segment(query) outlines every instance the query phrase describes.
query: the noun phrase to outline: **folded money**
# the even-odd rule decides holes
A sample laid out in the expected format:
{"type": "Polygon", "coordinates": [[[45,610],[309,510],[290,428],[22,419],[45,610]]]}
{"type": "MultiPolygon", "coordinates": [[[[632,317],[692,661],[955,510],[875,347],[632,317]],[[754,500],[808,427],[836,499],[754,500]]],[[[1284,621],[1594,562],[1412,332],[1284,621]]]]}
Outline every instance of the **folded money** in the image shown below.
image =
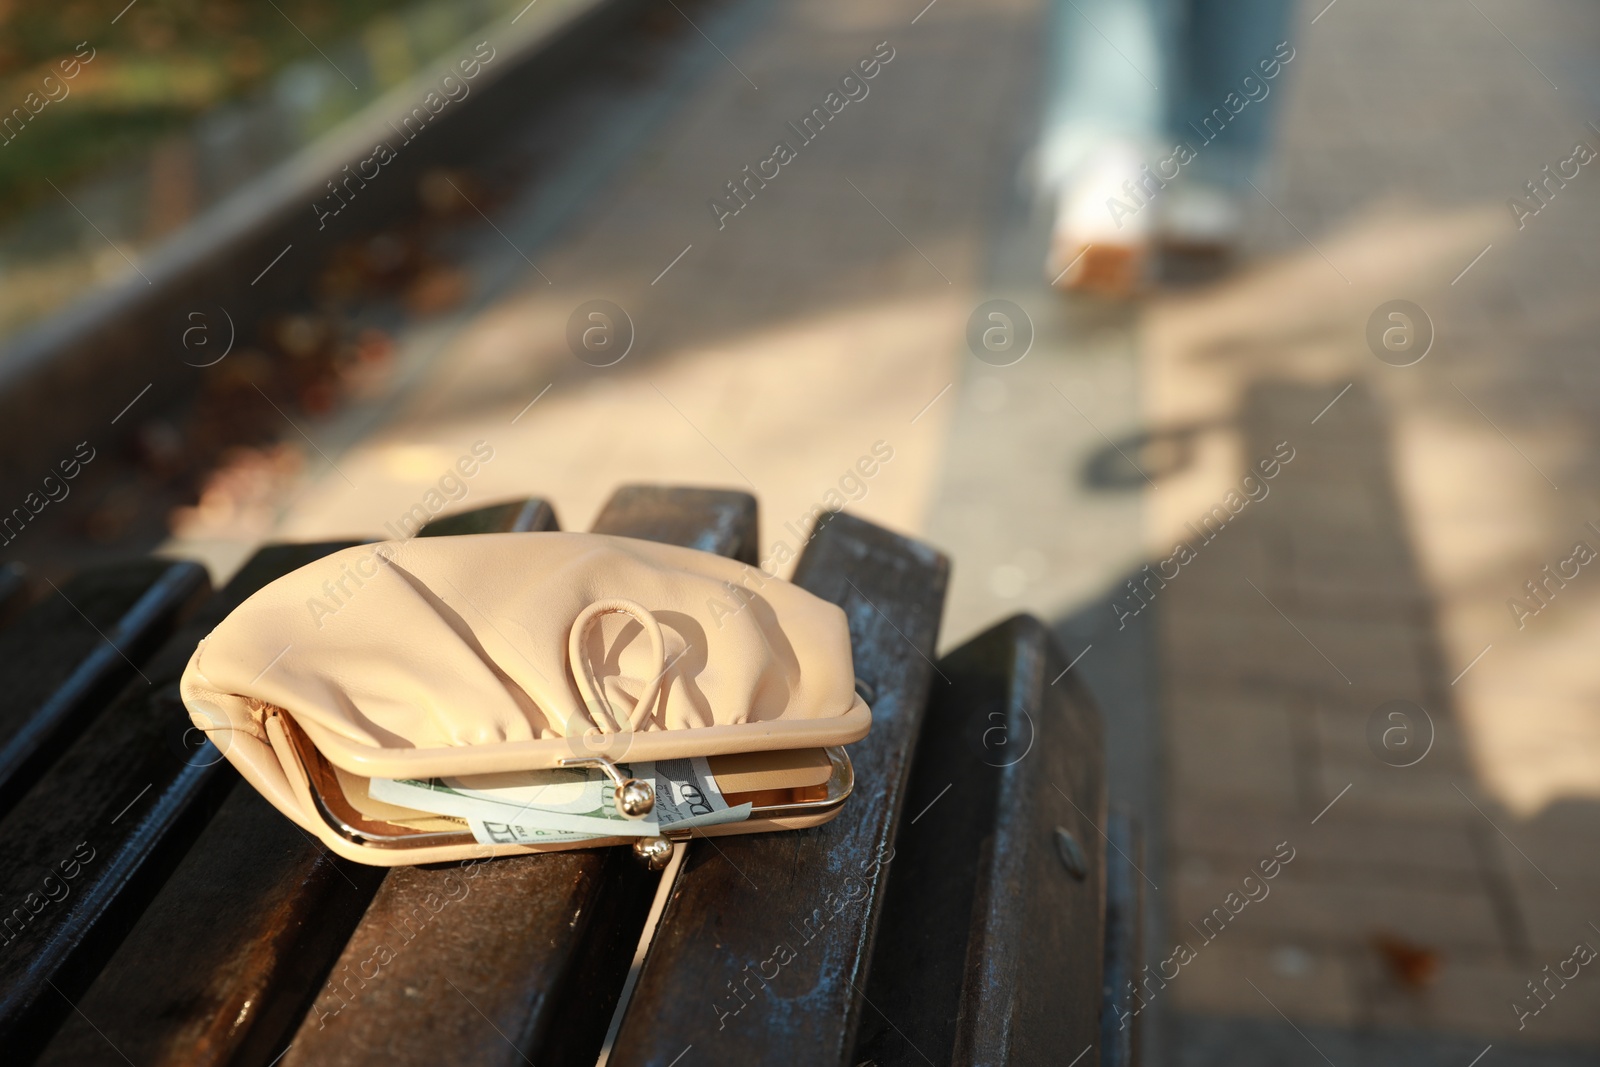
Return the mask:
{"type": "Polygon", "coordinates": [[[617,810],[611,781],[599,769],[585,768],[542,770],[420,780],[373,778],[368,785],[368,795],[377,800],[466,821],[479,843],[548,843],[596,838],[655,837],[669,831],[743,820],[750,815],[751,804],[728,805],[704,757],[618,765],[627,775],[650,783],[655,797],[654,807],[644,819],[629,819],[617,810]]]}

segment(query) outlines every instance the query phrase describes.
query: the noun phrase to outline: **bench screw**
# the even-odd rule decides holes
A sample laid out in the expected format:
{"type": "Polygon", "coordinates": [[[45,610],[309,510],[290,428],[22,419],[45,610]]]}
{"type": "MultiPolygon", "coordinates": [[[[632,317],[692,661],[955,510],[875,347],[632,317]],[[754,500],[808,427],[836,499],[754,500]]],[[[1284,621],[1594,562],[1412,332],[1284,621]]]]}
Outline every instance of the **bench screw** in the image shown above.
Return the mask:
{"type": "Polygon", "coordinates": [[[1058,855],[1067,871],[1077,880],[1082,881],[1087,877],[1088,871],[1087,862],[1081,847],[1072,833],[1058,825],[1053,832],[1058,855]]]}

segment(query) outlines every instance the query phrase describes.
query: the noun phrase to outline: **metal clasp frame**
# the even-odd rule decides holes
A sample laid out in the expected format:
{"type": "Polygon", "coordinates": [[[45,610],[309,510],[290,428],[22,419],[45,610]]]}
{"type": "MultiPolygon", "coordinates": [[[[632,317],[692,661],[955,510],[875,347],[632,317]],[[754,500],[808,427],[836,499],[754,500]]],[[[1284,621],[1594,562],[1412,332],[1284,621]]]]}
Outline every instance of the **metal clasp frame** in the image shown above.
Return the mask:
{"type": "MultiPolygon", "coordinates": [[[[625,778],[614,762],[606,756],[562,758],[559,762],[562,767],[599,767],[615,784],[614,795],[617,809],[625,818],[642,819],[652,811],[654,806],[654,793],[650,784],[637,779],[625,778]]],[[[640,838],[632,845],[635,853],[650,870],[659,870],[665,867],[672,854],[672,844],[663,837],[640,838]]]]}
{"type": "Polygon", "coordinates": [[[618,812],[628,819],[642,819],[653,810],[655,798],[651,784],[637,779],[625,777],[613,760],[603,756],[569,757],[558,760],[561,767],[597,767],[614,783],[614,798],[618,812]]]}

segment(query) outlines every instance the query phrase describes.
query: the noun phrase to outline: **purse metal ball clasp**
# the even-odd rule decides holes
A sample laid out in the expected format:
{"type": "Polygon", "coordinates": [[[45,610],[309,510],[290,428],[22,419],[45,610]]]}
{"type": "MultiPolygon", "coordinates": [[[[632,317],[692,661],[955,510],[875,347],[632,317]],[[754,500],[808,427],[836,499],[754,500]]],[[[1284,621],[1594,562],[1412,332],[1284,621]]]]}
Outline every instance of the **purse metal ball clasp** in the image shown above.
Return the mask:
{"type": "Polygon", "coordinates": [[[654,808],[654,794],[650,783],[638,779],[625,777],[613,761],[605,756],[565,757],[558,762],[564,767],[598,767],[613,782],[616,808],[625,818],[638,820],[646,817],[654,808]]]}
{"type": "Polygon", "coordinates": [[[673,855],[673,842],[663,837],[651,837],[637,839],[632,846],[635,855],[650,871],[660,871],[667,866],[673,855]]]}

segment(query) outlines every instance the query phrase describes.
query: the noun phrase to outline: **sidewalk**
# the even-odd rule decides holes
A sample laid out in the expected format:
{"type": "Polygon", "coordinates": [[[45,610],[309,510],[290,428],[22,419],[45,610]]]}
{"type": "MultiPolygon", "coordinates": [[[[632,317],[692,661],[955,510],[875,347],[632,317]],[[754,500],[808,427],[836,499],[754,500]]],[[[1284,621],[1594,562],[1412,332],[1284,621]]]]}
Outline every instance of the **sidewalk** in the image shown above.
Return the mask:
{"type": "MultiPolygon", "coordinates": [[[[1148,310],[1144,381],[1150,425],[1197,428],[1193,462],[1152,494],[1150,537],[1159,553],[1282,440],[1297,451],[1264,500],[1249,505],[1159,597],[1173,893],[1163,893],[1175,938],[1215,907],[1276,841],[1290,841],[1298,854],[1264,903],[1250,906],[1170,991],[1185,1015],[1252,1016],[1359,1032],[1416,1029],[1464,1034],[1449,1055],[1496,1046],[1484,1064],[1510,1062],[1512,1042],[1600,1045],[1600,981],[1584,976],[1530,993],[1583,942],[1600,946],[1593,843],[1600,831],[1600,716],[1591,666],[1600,617],[1600,583],[1583,570],[1521,629],[1506,602],[1596,534],[1594,411],[1600,395],[1591,365],[1597,185],[1581,173],[1520,231],[1505,201],[1584,141],[1600,151],[1590,51],[1600,15],[1500,5],[1415,4],[1397,8],[1348,3],[1305,6],[1294,38],[1299,54],[1271,178],[1252,210],[1255,263],[1222,287],[1158,302],[1148,310]],[[1425,359],[1405,368],[1380,362],[1363,337],[1369,315],[1394,298],[1421,304],[1438,333],[1425,359]],[[1421,706],[1435,733],[1422,757],[1428,721],[1413,714],[1368,728],[1378,707],[1396,699],[1421,706]],[[1407,756],[1382,751],[1385,726],[1415,729],[1407,756]]],[[[1280,1062],[1192,1055],[1185,1062],[1280,1062]]]]}

